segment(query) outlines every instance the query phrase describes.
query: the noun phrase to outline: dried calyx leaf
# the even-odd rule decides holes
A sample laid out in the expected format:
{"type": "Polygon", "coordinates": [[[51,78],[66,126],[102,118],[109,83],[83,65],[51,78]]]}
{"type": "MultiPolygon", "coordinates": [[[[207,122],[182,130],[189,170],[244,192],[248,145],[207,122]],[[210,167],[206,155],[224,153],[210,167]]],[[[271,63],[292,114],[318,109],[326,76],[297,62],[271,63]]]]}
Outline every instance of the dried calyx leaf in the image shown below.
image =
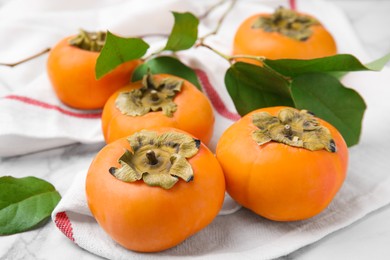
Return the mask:
{"type": "Polygon", "coordinates": [[[330,152],[336,152],[336,145],[328,129],[320,124],[314,116],[306,110],[298,110],[290,108],[280,109],[277,117],[273,116],[267,112],[261,112],[253,114],[252,119],[255,126],[259,128],[252,133],[253,139],[260,145],[273,141],[283,143],[291,146],[300,147],[313,151],[318,150],[325,149],[330,152]]]}
{"type": "Polygon", "coordinates": [[[292,10],[279,7],[271,16],[265,17],[262,16],[258,18],[252,26],[252,28],[258,29],[262,29],[267,32],[277,32],[282,34],[293,39],[300,41],[304,41],[308,39],[312,34],[310,27],[313,25],[318,24],[317,20],[309,16],[300,14],[292,10]]]}
{"type": "Polygon", "coordinates": [[[139,89],[135,89],[128,92],[123,92],[119,94],[116,100],[116,106],[121,112],[123,114],[131,116],[141,116],[151,111],[158,111],[162,110],[163,114],[169,117],[172,117],[178,106],[172,101],[178,92],[180,92],[183,81],[172,78],[166,78],[157,82],[149,72],[148,74],[144,76],[142,83],[143,86],[139,89]]]}
{"type": "Polygon", "coordinates": [[[88,32],[84,30],[80,29],[79,34],[73,38],[70,39],[69,42],[70,45],[75,46],[81,49],[96,52],[100,52],[103,47],[105,43],[106,37],[106,32],[100,32],[102,31],[94,32],[88,32]]]}
{"type": "Polygon", "coordinates": [[[120,168],[111,167],[108,171],[117,178],[126,182],[134,182],[142,179],[147,184],[151,186],[158,186],[169,190],[180,178],[187,182],[193,180],[193,171],[191,166],[187,159],[192,157],[198,152],[200,145],[200,141],[185,134],[173,132],[167,132],[159,135],[155,132],[144,130],[133,135],[128,138],[132,151],[127,151],[119,158],[120,168]]]}

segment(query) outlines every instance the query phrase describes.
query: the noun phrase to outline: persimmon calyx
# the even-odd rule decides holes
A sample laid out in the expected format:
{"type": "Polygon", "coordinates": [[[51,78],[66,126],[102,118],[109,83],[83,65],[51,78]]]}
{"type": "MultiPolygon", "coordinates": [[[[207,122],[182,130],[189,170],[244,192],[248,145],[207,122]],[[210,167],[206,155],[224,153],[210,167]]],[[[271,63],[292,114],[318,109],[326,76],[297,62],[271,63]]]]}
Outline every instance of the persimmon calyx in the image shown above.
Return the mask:
{"type": "Polygon", "coordinates": [[[173,101],[174,97],[180,92],[183,81],[171,78],[166,78],[157,82],[149,72],[148,74],[143,77],[142,86],[141,88],[132,90],[128,92],[123,92],[119,94],[116,100],[116,107],[120,110],[122,114],[132,116],[141,116],[153,111],[161,111],[168,117],[172,117],[174,112],[177,110],[177,105],[173,101]]]}
{"type": "Polygon", "coordinates": [[[268,16],[261,16],[253,23],[252,28],[257,29],[262,29],[267,32],[277,32],[290,38],[300,41],[304,41],[308,39],[312,34],[310,27],[313,25],[318,24],[317,20],[309,16],[300,14],[292,10],[281,7],[278,7],[272,15],[268,16]]]}
{"type": "Polygon", "coordinates": [[[192,168],[187,159],[197,154],[200,146],[200,141],[182,133],[168,132],[158,135],[156,132],[143,130],[127,138],[133,151],[126,150],[124,154],[120,157],[118,161],[121,166],[120,168],[112,167],[108,171],[118,179],[127,182],[133,182],[142,180],[147,184],[151,186],[158,186],[166,189],[170,189],[177,183],[180,178],[187,182],[192,181],[194,177],[192,168]]]}
{"type": "Polygon", "coordinates": [[[105,43],[106,37],[106,32],[99,31],[97,32],[90,32],[80,29],[79,34],[69,40],[69,44],[77,47],[84,50],[96,52],[100,52],[103,47],[105,43]]]}
{"type": "Polygon", "coordinates": [[[252,122],[258,129],[252,132],[252,138],[260,145],[273,141],[283,143],[291,146],[304,148],[313,151],[324,149],[330,152],[336,152],[336,145],[328,128],[322,126],[316,118],[311,113],[306,110],[301,110],[301,111],[290,108],[284,108],[279,111],[278,116],[273,116],[267,112],[260,112],[252,115],[252,122]]]}

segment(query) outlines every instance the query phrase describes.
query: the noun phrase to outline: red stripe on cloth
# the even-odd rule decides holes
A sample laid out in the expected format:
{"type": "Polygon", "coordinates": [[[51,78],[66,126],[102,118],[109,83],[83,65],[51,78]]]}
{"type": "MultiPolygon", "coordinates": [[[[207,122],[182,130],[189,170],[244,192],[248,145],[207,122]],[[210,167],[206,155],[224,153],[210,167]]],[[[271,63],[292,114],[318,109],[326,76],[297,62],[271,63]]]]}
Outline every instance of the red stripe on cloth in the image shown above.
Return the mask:
{"type": "Polygon", "coordinates": [[[202,86],[210,100],[213,106],[220,115],[228,119],[236,121],[236,120],[240,119],[240,115],[239,115],[228,110],[217,92],[211,84],[206,73],[203,71],[199,69],[195,69],[196,74],[199,79],[202,86]]]}
{"type": "Polygon", "coordinates": [[[289,0],[290,9],[295,10],[296,10],[296,0],[289,0]]]}
{"type": "Polygon", "coordinates": [[[47,109],[55,110],[63,114],[70,116],[79,118],[92,119],[97,119],[101,117],[101,112],[95,113],[80,113],[74,112],[61,108],[61,107],[50,104],[34,99],[22,96],[14,95],[9,95],[4,97],[4,98],[18,101],[31,105],[37,106],[42,108],[47,109]]]}
{"type": "Polygon", "coordinates": [[[76,243],[74,238],[73,235],[73,229],[70,221],[66,213],[64,212],[60,212],[56,214],[55,219],[55,223],[56,225],[62,232],[67,237],[72,241],[76,243]]]}

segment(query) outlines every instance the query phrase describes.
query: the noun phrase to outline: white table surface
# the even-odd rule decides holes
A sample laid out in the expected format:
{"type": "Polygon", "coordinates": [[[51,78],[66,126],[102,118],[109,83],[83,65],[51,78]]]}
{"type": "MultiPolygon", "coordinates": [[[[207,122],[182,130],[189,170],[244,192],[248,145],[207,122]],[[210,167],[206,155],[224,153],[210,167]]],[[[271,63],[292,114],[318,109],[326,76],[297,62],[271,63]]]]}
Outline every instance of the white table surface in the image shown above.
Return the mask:
{"type": "MultiPolygon", "coordinates": [[[[386,206],[370,214],[349,226],[332,234],[281,259],[386,259],[390,259],[390,206],[386,206]]],[[[57,149],[13,158],[0,158],[0,175],[24,176],[26,171],[30,174],[52,182],[62,194],[69,188],[74,176],[68,172],[76,172],[86,168],[96,152],[104,144],[86,145],[75,144],[57,149]]],[[[37,259],[41,260],[52,259],[72,259],[88,260],[100,258],[85,251],[76,246],[57,230],[52,222],[48,222],[43,228],[15,235],[0,237],[0,260],[11,259],[37,259]]],[[[344,10],[366,50],[374,59],[390,52],[390,0],[328,0],[333,2],[344,10]]],[[[5,0],[0,0],[0,9],[2,4],[5,0]]]]}

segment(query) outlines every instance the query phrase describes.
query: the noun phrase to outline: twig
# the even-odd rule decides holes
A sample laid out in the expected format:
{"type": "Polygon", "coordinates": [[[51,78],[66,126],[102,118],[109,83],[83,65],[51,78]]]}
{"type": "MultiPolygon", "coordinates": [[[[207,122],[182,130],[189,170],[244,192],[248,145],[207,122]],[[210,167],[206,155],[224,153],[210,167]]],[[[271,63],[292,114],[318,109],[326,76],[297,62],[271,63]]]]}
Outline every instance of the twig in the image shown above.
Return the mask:
{"type": "MultiPolygon", "coordinates": [[[[34,59],[50,51],[52,49],[49,47],[40,52],[24,59],[14,63],[0,63],[0,66],[3,66],[14,67],[34,59]]],[[[147,34],[136,36],[132,36],[135,38],[142,38],[159,37],[166,37],[170,36],[168,34],[156,33],[150,33],[152,34],[147,34]]]]}
{"type": "Polygon", "coordinates": [[[236,60],[241,59],[250,59],[258,61],[264,69],[266,69],[272,73],[273,73],[279,76],[287,81],[289,81],[292,79],[289,77],[287,77],[278,72],[264,62],[267,58],[263,56],[245,55],[228,55],[221,52],[217,50],[211,46],[206,44],[203,42],[197,42],[199,43],[195,46],[197,47],[201,46],[206,48],[212,51],[227,61],[231,64],[233,64],[236,60]]]}
{"type": "Polygon", "coordinates": [[[26,58],[17,62],[13,63],[0,63],[0,66],[4,66],[13,67],[21,64],[36,58],[50,51],[51,49],[52,48],[47,48],[42,51],[32,56],[26,58]]]}
{"type": "Polygon", "coordinates": [[[206,48],[212,51],[229,62],[230,63],[232,63],[233,59],[231,58],[234,56],[227,55],[215,49],[209,45],[205,44],[205,43],[201,41],[197,43],[195,47],[197,47],[201,46],[206,48]]]}
{"type": "Polygon", "coordinates": [[[222,0],[213,5],[207,10],[206,11],[206,12],[199,16],[198,17],[199,20],[201,20],[205,18],[215,9],[226,2],[226,0],[222,0]]]}
{"type": "Polygon", "coordinates": [[[263,63],[266,58],[263,56],[244,55],[228,55],[221,52],[217,50],[211,46],[203,42],[199,42],[196,46],[197,47],[201,46],[206,48],[212,51],[229,62],[229,63],[233,63],[235,60],[240,59],[250,59],[258,61],[262,63],[263,63]]]}
{"type": "Polygon", "coordinates": [[[208,33],[202,37],[199,38],[199,41],[202,42],[208,37],[217,34],[224,20],[228,14],[233,8],[235,5],[237,1],[238,0],[232,0],[228,8],[224,13],[219,20],[218,19],[217,25],[214,30],[208,33]]]}

